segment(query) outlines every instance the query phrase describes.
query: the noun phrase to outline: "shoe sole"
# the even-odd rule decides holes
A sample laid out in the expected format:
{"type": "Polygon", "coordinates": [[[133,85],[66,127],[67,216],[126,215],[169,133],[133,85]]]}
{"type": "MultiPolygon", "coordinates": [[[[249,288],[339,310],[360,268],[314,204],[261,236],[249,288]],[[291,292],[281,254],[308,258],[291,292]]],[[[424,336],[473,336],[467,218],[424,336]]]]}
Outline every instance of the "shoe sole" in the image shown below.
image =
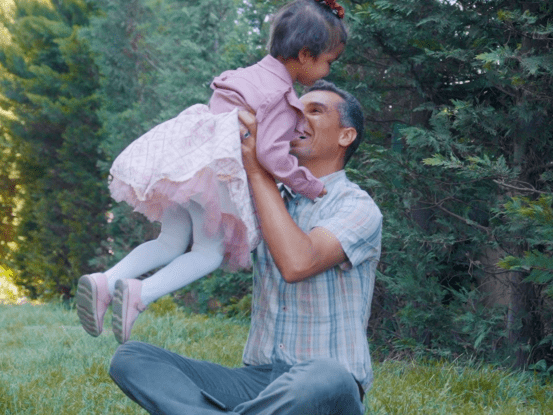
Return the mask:
{"type": "Polygon", "coordinates": [[[99,326],[96,315],[97,292],[90,279],[86,276],[84,276],[79,279],[76,297],[76,303],[77,313],[81,324],[87,333],[94,337],[100,336],[102,330],[99,326]]]}
{"type": "Polygon", "coordinates": [[[122,322],[126,321],[126,316],[128,296],[128,290],[125,290],[126,286],[124,282],[120,280],[116,282],[114,295],[113,300],[113,313],[112,320],[113,332],[115,337],[117,341],[121,344],[125,343],[129,339],[125,339],[125,329],[122,322]]]}

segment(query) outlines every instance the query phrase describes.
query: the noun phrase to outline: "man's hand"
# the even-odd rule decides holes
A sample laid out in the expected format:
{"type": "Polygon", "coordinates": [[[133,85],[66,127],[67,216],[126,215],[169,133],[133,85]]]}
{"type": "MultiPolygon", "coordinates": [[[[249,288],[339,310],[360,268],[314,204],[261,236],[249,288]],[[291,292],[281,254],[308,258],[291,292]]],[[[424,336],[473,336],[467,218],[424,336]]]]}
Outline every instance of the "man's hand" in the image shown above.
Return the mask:
{"type": "MultiPolygon", "coordinates": [[[[240,136],[242,143],[242,154],[244,167],[247,173],[248,177],[250,177],[255,174],[259,173],[271,176],[260,164],[257,159],[256,152],[256,144],[257,122],[254,114],[247,111],[239,111],[238,115],[240,122],[240,136]]],[[[322,197],[328,193],[325,187],[317,197],[322,197]]]]}
{"type": "MultiPolygon", "coordinates": [[[[240,131],[242,146],[243,163],[249,179],[263,237],[275,262],[284,280],[289,283],[294,283],[318,274],[346,260],[346,256],[339,242],[336,237],[323,228],[318,227],[313,229],[306,235],[294,222],[288,212],[273,177],[258,163],[256,155],[256,140],[257,124],[254,114],[241,110],[238,114],[241,122],[240,131]]],[[[320,196],[326,194],[325,188],[320,196]]]]}
{"type": "Polygon", "coordinates": [[[255,174],[270,175],[261,165],[257,160],[256,151],[256,144],[257,122],[254,114],[247,111],[239,111],[238,115],[240,123],[240,136],[242,143],[242,155],[244,167],[249,178],[250,177],[255,174]]]}

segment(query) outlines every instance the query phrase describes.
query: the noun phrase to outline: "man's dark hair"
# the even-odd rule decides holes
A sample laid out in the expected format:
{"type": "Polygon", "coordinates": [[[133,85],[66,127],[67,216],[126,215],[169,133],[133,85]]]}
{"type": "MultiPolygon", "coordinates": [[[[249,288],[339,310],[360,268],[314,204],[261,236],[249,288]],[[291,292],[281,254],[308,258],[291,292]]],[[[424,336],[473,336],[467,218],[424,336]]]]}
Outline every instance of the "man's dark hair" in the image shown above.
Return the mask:
{"type": "Polygon", "coordinates": [[[285,59],[292,58],[297,59],[301,50],[305,47],[313,57],[317,58],[320,54],[328,52],[347,42],[347,32],[342,19],[338,18],[327,5],[310,0],[297,0],[286,5],[277,13],[272,24],[268,47],[270,55],[276,58],[281,57],[285,59]]]}
{"type": "Polygon", "coordinates": [[[357,133],[355,140],[347,147],[344,159],[344,167],[362,142],[364,130],[364,119],[361,105],[355,97],[349,93],[337,87],[332,83],[324,80],[320,80],[308,89],[308,92],[320,90],[323,91],[327,91],[335,93],[341,97],[343,101],[338,107],[340,118],[341,127],[353,127],[357,133]]]}

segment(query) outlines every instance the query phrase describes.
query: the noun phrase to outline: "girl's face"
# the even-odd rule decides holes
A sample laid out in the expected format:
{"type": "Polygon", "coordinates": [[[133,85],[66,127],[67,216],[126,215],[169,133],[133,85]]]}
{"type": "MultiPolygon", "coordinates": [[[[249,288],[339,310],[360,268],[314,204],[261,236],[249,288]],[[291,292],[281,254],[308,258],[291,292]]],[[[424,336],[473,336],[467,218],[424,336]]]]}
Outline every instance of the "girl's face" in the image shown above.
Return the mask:
{"type": "Polygon", "coordinates": [[[345,44],[341,44],[332,50],[321,54],[316,58],[312,57],[308,51],[300,51],[300,55],[299,59],[301,64],[301,69],[298,74],[297,81],[306,86],[311,86],[317,81],[327,76],[330,71],[330,66],[341,54],[345,48],[345,44]]]}

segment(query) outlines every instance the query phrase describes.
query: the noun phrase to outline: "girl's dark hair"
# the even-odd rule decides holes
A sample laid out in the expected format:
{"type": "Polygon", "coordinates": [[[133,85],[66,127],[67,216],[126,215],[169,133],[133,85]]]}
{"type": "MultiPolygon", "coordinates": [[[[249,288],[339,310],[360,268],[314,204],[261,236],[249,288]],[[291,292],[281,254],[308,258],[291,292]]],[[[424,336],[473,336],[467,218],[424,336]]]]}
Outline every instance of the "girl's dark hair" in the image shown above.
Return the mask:
{"type": "Polygon", "coordinates": [[[283,7],[274,18],[271,28],[271,33],[268,45],[270,55],[276,58],[281,57],[285,59],[292,58],[298,58],[300,51],[305,47],[313,57],[317,58],[320,54],[333,50],[341,43],[345,44],[347,40],[347,32],[342,19],[338,18],[326,4],[317,2],[313,0],[296,0],[283,7]]]}

